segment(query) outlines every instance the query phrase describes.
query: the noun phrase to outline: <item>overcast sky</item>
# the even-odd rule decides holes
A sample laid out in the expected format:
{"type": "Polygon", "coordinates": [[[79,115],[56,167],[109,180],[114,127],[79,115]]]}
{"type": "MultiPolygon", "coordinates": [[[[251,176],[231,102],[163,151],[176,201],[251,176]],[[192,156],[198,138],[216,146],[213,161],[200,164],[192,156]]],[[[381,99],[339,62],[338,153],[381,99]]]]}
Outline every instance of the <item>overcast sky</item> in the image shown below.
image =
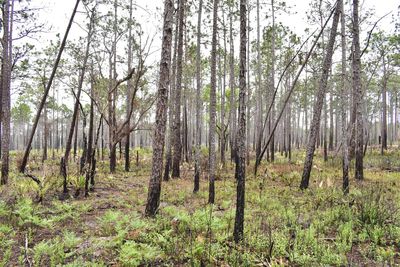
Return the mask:
{"type": "MultiPolygon", "coordinates": [[[[40,19],[44,21],[50,26],[52,26],[52,32],[48,34],[49,38],[56,33],[63,33],[67,24],[75,3],[75,0],[32,0],[33,5],[44,8],[41,12],[40,19]]],[[[304,29],[308,27],[306,19],[306,12],[309,8],[309,4],[312,0],[286,0],[287,4],[292,7],[292,14],[288,16],[284,14],[279,15],[277,19],[286,25],[290,26],[294,31],[300,35],[304,32],[304,29]]],[[[136,4],[144,9],[149,10],[149,14],[138,8],[134,15],[141,23],[146,29],[154,31],[155,34],[161,25],[160,17],[159,15],[162,8],[162,0],[135,0],[136,4]]],[[[374,16],[376,20],[388,12],[392,11],[392,14],[397,14],[397,9],[400,3],[400,0],[361,0],[361,7],[363,10],[368,9],[375,9],[375,14],[374,16]]],[[[382,27],[391,27],[391,16],[389,16],[379,25],[382,27]]],[[[261,3],[265,1],[269,2],[269,0],[261,0],[261,3]]],[[[266,13],[266,8],[262,11],[266,13]]],[[[250,1],[255,2],[255,0],[250,1]]]]}

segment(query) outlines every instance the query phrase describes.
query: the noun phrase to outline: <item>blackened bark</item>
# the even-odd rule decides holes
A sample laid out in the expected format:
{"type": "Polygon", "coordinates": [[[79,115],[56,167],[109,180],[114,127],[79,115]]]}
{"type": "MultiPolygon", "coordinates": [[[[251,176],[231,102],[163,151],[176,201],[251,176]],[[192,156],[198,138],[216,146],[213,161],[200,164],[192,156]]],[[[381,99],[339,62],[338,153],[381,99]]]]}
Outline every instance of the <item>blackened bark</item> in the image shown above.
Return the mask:
{"type": "Polygon", "coordinates": [[[247,0],[240,0],[240,57],[239,88],[240,89],[239,96],[239,115],[237,139],[237,148],[238,148],[236,160],[236,167],[235,176],[237,184],[237,191],[236,208],[234,230],[234,239],[236,243],[243,240],[244,222],[245,195],[246,153],[245,139],[246,137],[246,62],[246,50],[247,36],[246,32],[247,30],[246,26],[247,20],[246,21],[247,11],[247,0]]]}

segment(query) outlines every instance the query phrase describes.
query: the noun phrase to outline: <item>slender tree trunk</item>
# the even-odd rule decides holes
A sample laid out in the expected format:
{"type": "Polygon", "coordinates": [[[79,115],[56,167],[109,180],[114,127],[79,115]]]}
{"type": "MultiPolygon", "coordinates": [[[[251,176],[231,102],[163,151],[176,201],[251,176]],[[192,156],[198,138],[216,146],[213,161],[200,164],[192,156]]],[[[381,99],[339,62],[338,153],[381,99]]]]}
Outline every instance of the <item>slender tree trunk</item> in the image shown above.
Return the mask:
{"type": "Polygon", "coordinates": [[[90,163],[93,152],[93,144],[94,124],[94,103],[93,99],[94,95],[94,78],[92,73],[91,82],[91,87],[90,91],[91,97],[90,103],[89,122],[88,136],[87,151],[87,155],[86,162],[90,163]]]}
{"type": "Polygon", "coordinates": [[[245,196],[245,185],[246,165],[245,161],[246,155],[245,141],[246,135],[246,106],[245,102],[246,96],[246,48],[247,36],[246,32],[247,0],[240,0],[240,59],[239,86],[240,90],[239,97],[239,127],[237,135],[237,143],[238,151],[236,161],[236,167],[235,176],[237,184],[237,191],[236,208],[234,230],[234,239],[236,243],[243,240],[244,220],[245,196]]]}
{"type": "Polygon", "coordinates": [[[48,118],[47,103],[45,103],[44,112],[44,123],[43,121],[44,126],[43,145],[43,149],[42,162],[44,162],[48,157],[48,137],[49,133],[48,126],[48,118]]]}
{"type": "Polygon", "coordinates": [[[362,97],[361,74],[361,56],[360,47],[359,24],[359,0],[353,0],[353,45],[354,49],[353,56],[353,87],[356,91],[356,133],[355,166],[355,178],[362,181],[364,177],[363,172],[363,140],[364,136],[363,125],[363,112],[362,97]]]}
{"type": "MultiPolygon", "coordinates": [[[[271,95],[272,95],[275,89],[275,62],[276,58],[275,51],[275,32],[276,34],[275,27],[275,10],[274,1],[276,0],[271,0],[272,18],[272,26],[271,47],[271,86],[270,91],[271,89],[271,95]]],[[[271,162],[274,162],[275,156],[275,137],[274,133],[273,133],[270,128],[270,132],[272,132],[272,138],[270,144],[271,162]]],[[[274,121],[275,106],[273,101],[271,98],[271,104],[272,106],[270,116],[270,121],[274,121]]]]}
{"type": "Polygon", "coordinates": [[[257,10],[257,17],[256,15],[257,21],[257,66],[256,95],[256,121],[255,119],[256,128],[255,126],[257,139],[256,144],[256,158],[260,156],[263,136],[263,132],[264,130],[262,126],[262,95],[261,80],[262,76],[261,59],[260,35],[260,5],[259,0],[257,0],[256,6],[257,10]]]}
{"type": "Polygon", "coordinates": [[[42,111],[48,95],[50,89],[55,76],[55,74],[61,59],[61,56],[65,47],[68,35],[70,30],[77,10],[80,0],[77,0],[73,11],[65,34],[58,53],[53,69],[46,87],[46,89],[40,103],[32,128],[30,137],[24,153],[23,159],[19,168],[20,173],[24,173],[27,163],[32,144],[33,140],[42,111]]]}
{"type": "Polygon", "coordinates": [[[67,171],[68,163],[74,131],[75,127],[77,127],[78,114],[79,110],[79,103],[83,85],[90,49],[91,40],[93,23],[94,21],[92,16],[89,26],[88,36],[87,40],[85,53],[80,74],[78,86],[76,96],[73,113],[67,141],[66,144],[65,152],[64,156],[61,160],[61,174],[63,177],[63,193],[66,194],[68,193],[67,184],[67,171]]]}
{"type": "Polygon", "coordinates": [[[332,151],[333,151],[334,143],[334,118],[333,113],[334,115],[333,108],[333,95],[331,92],[329,99],[329,117],[330,121],[329,134],[329,150],[332,151]]]}
{"type": "Polygon", "coordinates": [[[346,38],[345,31],[346,27],[345,20],[345,14],[343,0],[341,6],[341,43],[342,55],[341,70],[342,74],[341,81],[340,107],[341,115],[341,123],[342,145],[342,157],[343,185],[343,190],[346,195],[349,191],[349,164],[348,141],[348,135],[346,121],[347,116],[346,111],[348,94],[346,88],[346,38]]]}
{"type": "Polygon", "coordinates": [[[181,103],[182,81],[182,71],[183,49],[184,19],[185,13],[186,0],[179,0],[179,31],[178,35],[177,58],[177,71],[175,97],[175,110],[173,128],[173,144],[172,167],[172,177],[176,178],[180,178],[180,165],[182,153],[181,132],[181,103]]]}
{"type": "MultiPolygon", "coordinates": [[[[130,168],[130,135],[129,131],[130,127],[130,117],[132,106],[131,107],[132,89],[132,82],[130,78],[127,82],[127,88],[126,103],[127,107],[126,112],[126,118],[128,122],[126,126],[127,131],[125,141],[125,171],[129,172],[130,168]]],[[[128,72],[130,72],[132,68],[132,33],[133,11],[133,0],[130,0],[129,10],[129,14],[128,45],[128,72]]]]}
{"type": "Polygon", "coordinates": [[[250,29],[250,8],[248,8],[247,21],[247,73],[247,85],[246,106],[246,117],[247,121],[246,126],[246,165],[250,165],[250,110],[251,105],[250,101],[251,97],[250,78],[250,29]]]}
{"type": "Polygon", "coordinates": [[[236,156],[236,135],[237,113],[236,106],[235,85],[235,81],[234,64],[235,66],[234,57],[234,49],[233,26],[233,21],[234,13],[231,6],[230,7],[230,62],[230,79],[229,84],[231,92],[230,99],[230,110],[231,116],[230,114],[231,120],[230,135],[231,139],[230,143],[231,151],[231,160],[235,160],[236,156]]]}
{"type": "Polygon", "coordinates": [[[387,131],[388,133],[387,116],[387,77],[385,60],[385,56],[383,55],[382,54],[383,65],[383,69],[382,90],[382,124],[381,122],[382,127],[381,136],[382,140],[381,147],[381,154],[383,155],[385,150],[387,150],[387,142],[388,136],[387,131]]]}
{"type": "Polygon", "coordinates": [[[201,173],[200,164],[201,137],[201,112],[202,108],[201,97],[201,38],[202,16],[203,0],[199,0],[198,20],[197,31],[197,43],[196,66],[196,134],[195,165],[194,188],[193,192],[198,192],[200,184],[200,171],[201,173]]]}
{"type": "Polygon", "coordinates": [[[73,148],[73,152],[74,160],[76,160],[77,153],[78,139],[79,123],[79,117],[80,111],[79,113],[79,108],[78,106],[77,117],[75,122],[74,133],[74,137],[73,148]]]}
{"type": "Polygon", "coordinates": [[[1,158],[2,160],[0,185],[4,185],[7,184],[9,176],[9,164],[10,136],[11,127],[10,123],[11,115],[10,108],[11,96],[10,98],[11,76],[11,66],[12,62],[11,43],[12,38],[11,34],[12,16],[10,8],[10,1],[8,0],[3,4],[3,34],[2,43],[3,47],[2,56],[2,71],[1,73],[2,89],[0,93],[2,94],[1,101],[1,122],[2,126],[1,145],[1,158]]]}
{"type": "Polygon", "coordinates": [[[171,53],[173,18],[173,0],[164,0],[164,20],[160,70],[160,74],[158,88],[158,92],[156,112],[156,121],[154,129],[153,148],[153,159],[152,172],[149,183],[148,196],[145,212],[146,216],[154,216],[158,209],[160,200],[162,175],[163,159],[167,113],[167,109],[169,81],[171,58],[171,53]]]}
{"type": "Polygon", "coordinates": [[[216,124],[216,71],[217,41],[218,19],[218,4],[219,0],[214,0],[213,15],[212,39],[211,58],[211,84],[210,95],[209,118],[209,156],[209,192],[208,203],[213,204],[215,201],[215,175],[216,163],[215,146],[216,124]]]}
{"type": "Polygon", "coordinates": [[[317,93],[313,111],[314,112],[310,130],[310,134],[308,142],[304,167],[300,189],[306,189],[309,185],[309,181],[313,160],[315,148],[316,140],[318,135],[318,131],[320,123],[322,107],[323,106],[326,92],[329,73],[331,66],[333,53],[337,30],[340,13],[341,8],[340,8],[342,0],[338,0],[336,7],[329,39],[328,46],[327,46],[323,64],[322,75],[319,82],[319,88],[317,93]]]}

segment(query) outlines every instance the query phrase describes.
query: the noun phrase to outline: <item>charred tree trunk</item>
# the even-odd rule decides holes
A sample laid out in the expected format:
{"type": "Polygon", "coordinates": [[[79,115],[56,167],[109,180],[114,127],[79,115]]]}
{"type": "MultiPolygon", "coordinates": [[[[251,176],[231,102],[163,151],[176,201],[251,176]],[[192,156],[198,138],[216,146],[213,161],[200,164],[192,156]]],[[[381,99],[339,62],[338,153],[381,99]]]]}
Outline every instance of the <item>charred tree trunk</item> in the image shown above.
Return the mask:
{"type": "Polygon", "coordinates": [[[239,86],[240,90],[239,97],[239,126],[237,136],[237,145],[238,151],[236,159],[236,167],[235,176],[237,184],[237,191],[236,208],[234,230],[234,239],[236,243],[240,242],[244,238],[243,234],[244,226],[245,189],[245,184],[246,166],[245,162],[246,158],[246,149],[245,145],[246,131],[246,106],[245,102],[246,98],[246,48],[247,36],[246,32],[247,30],[246,26],[247,6],[247,0],[240,0],[240,59],[239,86]]]}

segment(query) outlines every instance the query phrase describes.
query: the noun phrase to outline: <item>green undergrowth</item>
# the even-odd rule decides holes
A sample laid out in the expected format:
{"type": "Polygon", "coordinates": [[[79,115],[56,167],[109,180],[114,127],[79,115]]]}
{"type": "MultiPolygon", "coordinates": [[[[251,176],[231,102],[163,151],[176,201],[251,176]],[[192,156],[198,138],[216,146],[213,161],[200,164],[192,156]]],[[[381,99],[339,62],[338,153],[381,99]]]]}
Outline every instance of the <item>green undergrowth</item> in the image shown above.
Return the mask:
{"type": "MultiPolygon", "coordinates": [[[[291,164],[283,155],[277,154],[275,164],[262,164],[256,178],[253,174],[252,163],[247,170],[245,226],[245,239],[241,244],[234,244],[232,236],[235,215],[236,187],[234,179],[234,165],[228,162],[225,167],[219,167],[216,185],[216,205],[207,205],[207,180],[201,180],[201,191],[193,195],[190,165],[185,166],[182,172],[185,177],[163,182],[159,213],[153,218],[145,218],[143,214],[147,193],[150,151],[144,149],[139,151],[142,162],[128,173],[118,170],[115,174],[109,175],[106,163],[99,162],[95,191],[87,198],[80,196],[62,201],[57,199],[60,188],[59,178],[52,169],[38,171],[38,175],[46,186],[39,193],[32,180],[13,174],[7,189],[1,187],[0,214],[0,266],[124,266],[351,266],[376,265],[395,266],[400,263],[400,204],[399,173],[392,170],[396,164],[398,151],[389,151],[385,157],[391,158],[391,169],[385,169],[380,154],[374,151],[364,161],[371,166],[365,170],[366,180],[362,182],[350,181],[350,193],[345,197],[341,190],[341,174],[338,160],[330,158],[327,163],[318,155],[314,162],[310,189],[305,191],[299,190],[304,152],[294,152],[291,164]],[[38,202],[37,194],[42,194],[43,200],[38,202]]],[[[78,178],[75,184],[71,178],[69,185],[70,191],[80,186],[78,178]]]]}

